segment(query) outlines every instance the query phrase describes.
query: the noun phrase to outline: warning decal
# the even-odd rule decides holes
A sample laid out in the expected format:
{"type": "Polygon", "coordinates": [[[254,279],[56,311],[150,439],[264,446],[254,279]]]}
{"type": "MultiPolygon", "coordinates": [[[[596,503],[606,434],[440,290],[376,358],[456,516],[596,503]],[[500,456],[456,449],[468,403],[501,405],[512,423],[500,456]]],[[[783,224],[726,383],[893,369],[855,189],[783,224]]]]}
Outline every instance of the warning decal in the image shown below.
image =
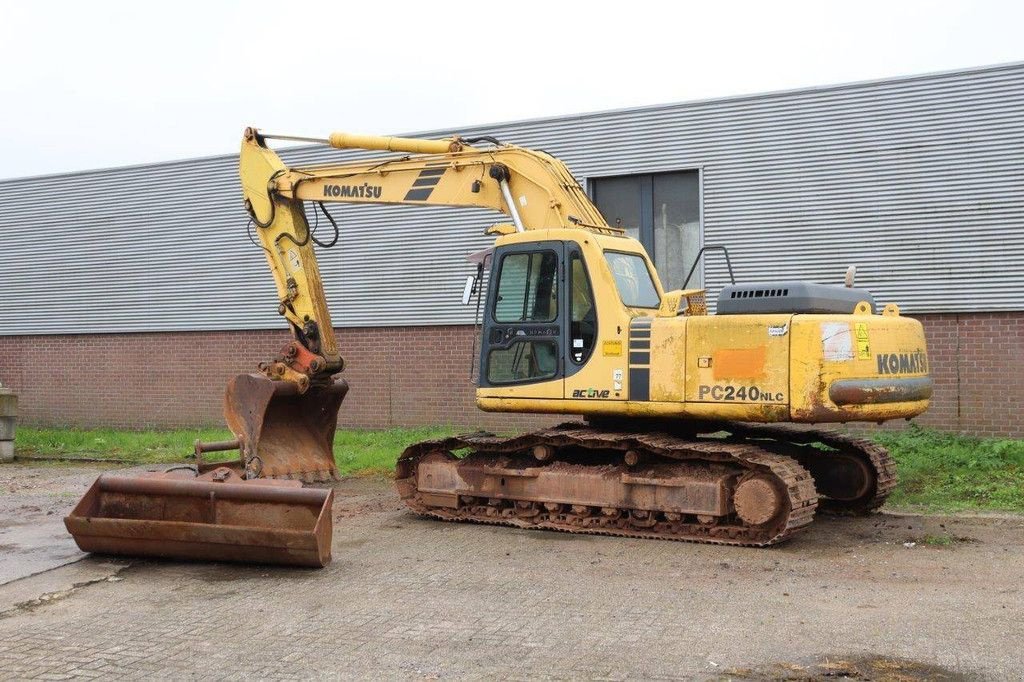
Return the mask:
{"type": "Polygon", "coordinates": [[[853,337],[849,323],[843,322],[824,322],[821,326],[822,349],[824,359],[830,361],[845,361],[854,359],[853,344],[853,337]]]}

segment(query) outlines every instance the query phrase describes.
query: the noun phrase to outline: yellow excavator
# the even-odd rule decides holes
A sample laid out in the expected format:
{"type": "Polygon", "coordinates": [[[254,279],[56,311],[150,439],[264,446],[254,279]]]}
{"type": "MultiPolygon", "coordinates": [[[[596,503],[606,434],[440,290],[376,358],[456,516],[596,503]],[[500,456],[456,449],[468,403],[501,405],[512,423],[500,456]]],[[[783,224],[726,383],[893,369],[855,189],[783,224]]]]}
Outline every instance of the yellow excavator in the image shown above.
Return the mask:
{"type": "Polygon", "coordinates": [[[932,389],[922,325],[889,304],[881,307],[847,275],[846,286],[791,281],[726,285],[709,315],[703,289],[664,290],[644,246],[607,222],[563,163],[550,155],[484,137],[435,140],[335,134],[323,139],[264,134],[250,127],[243,135],[239,165],[252,239],[264,252],[276,285],[279,311],[294,337],[255,374],[235,376],[226,389],[224,411],[235,441],[196,445],[198,481],[109,481],[82,500],[67,525],[84,549],[223,559],[262,559],[322,566],[330,558],[330,497],[301,498],[305,490],[266,488],[276,478],[327,481],[337,476],[332,445],[338,412],[349,386],[336,376],[344,369],[313,248],[336,245],[339,226],[326,207],[328,203],[395,204],[488,208],[511,220],[488,228],[495,245],[476,257],[477,275],[466,282],[465,301],[475,292],[482,308],[477,405],[487,412],[581,415],[585,419],[513,437],[478,433],[409,445],[397,462],[396,485],[411,510],[435,518],[574,532],[757,546],[779,544],[810,523],[816,510],[840,514],[864,514],[880,506],[896,484],[895,465],[883,447],[838,431],[805,426],[818,423],[878,422],[911,418],[927,410],[932,389]],[[395,153],[332,165],[289,167],[266,143],[272,139],[313,142],[341,149],[395,153]],[[202,461],[207,450],[239,450],[233,470],[202,461]],[[323,242],[310,227],[307,208],[334,228],[332,239],[323,242]],[[215,496],[229,497],[225,513],[211,509],[215,496]],[[242,554],[230,548],[234,542],[250,543],[242,554]],[[104,538],[82,542],[88,532],[104,538]],[[157,492],[177,501],[155,500],[157,492]]]}
{"type": "Polygon", "coordinates": [[[881,505],[896,483],[894,463],[880,446],[839,432],[796,426],[824,422],[877,422],[917,416],[927,409],[932,388],[922,327],[890,304],[878,309],[871,294],[855,287],[794,282],[730,284],[719,294],[715,314],[709,316],[703,289],[664,291],[643,245],[606,221],[565,165],[554,157],[489,138],[433,140],[335,134],[323,139],[265,135],[247,128],[239,157],[244,201],[277,286],[279,309],[295,337],[277,357],[261,365],[262,375],[237,377],[229,387],[227,412],[248,475],[323,479],[335,475],[331,438],[346,385],[333,377],[344,368],[323,293],[306,204],[339,229],[324,205],[332,202],[483,207],[505,214],[510,221],[487,229],[496,242],[480,260],[479,277],[467,284],[467,294],[483,287],[483,270],[489,266],[489,283],[482,314],[477,404],[484,411],[580,415],[586,420],[509,438],[481,433],[411,445],[398,461],[396,480],[401,498],[416,512],[438,518],[580,532],[750,545],[779,543],[810,522],[816,508],[837,513],[865,513],[881,505]],[[342,164],[289,168],[266,143],[274,138],[322,143],[335,148],[393,152],[398,154],[342,164]]]}

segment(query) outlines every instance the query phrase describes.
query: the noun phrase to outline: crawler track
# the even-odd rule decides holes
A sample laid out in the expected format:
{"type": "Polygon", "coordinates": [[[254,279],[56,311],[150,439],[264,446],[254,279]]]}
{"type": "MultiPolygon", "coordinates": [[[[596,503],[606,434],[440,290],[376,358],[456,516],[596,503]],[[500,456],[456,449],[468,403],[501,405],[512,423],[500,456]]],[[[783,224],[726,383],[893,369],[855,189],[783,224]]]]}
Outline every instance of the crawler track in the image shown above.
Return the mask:
{"type": "Polygon", "coordinates": [[[824,513],[839,515],[860,515],[869,513],[881,507],[895,488],[898,481],[896,464],[885,448],[871,441],[827,429],[819,429],[790,424],[769,425],[737,422],[722,425],[722,430],[730,432],[739,441],[758,445],[778,454],[788,455],[796,459],[815,475],[837,457],[851,458],[860,462],[873,480],[868,481],[862,494],[850,499],[833,499],[823,494],[819,503],[819,510],[824,513]]]}
{"type": "Polygon", "coordinates": [[[789,455],[772,452],[752,442],[738,442],[717,438],[705,439],[655,431],[643,433],[607,429],[572,423],[511,438],[499,438],[489,434],[475,434],[424,442],[409,447],[399,459],[396,484],[405,503],[417,513],[444,520],[472,522],[581,533],[752,546],[764,546],[786,541],[812,521],[818,499],[811,474],[789,455]],[[569,485],[562,500],[493,497],[479,481],[462,480],[448,503],[438,504],[435,497],[417,488],[419,466],[428,462],[456,465],[462,463],[470,464],[473,472],[489,471],[535,476],[534,470],[555,471],[555,467],[575,467],[584,475],[616,477],[636,474],[646,482],[665,480],[665,489],[698,479],[704,470],[729,478],[728,491],[755,477],[779,500],[770,517],[761,523],[744,522],[729,503],[727,513],[716,516],[621,506],[611,507],[575,501],[569,485]],[[552,461],[542,465],[524,455],[540,445],[558,453],[552,461]],[[645,463],[634,467],[609,462],[631,451],[645,463]],[[468,449],[472,452],[459,460],[452,452],[468,449]]]}

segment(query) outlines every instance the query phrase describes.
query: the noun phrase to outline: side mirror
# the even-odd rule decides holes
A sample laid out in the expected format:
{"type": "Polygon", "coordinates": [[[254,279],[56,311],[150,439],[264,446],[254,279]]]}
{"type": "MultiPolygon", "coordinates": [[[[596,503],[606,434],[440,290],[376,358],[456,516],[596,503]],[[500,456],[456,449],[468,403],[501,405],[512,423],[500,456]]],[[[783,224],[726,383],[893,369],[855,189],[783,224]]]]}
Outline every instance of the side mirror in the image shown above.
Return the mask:
{"type": "Polygon", "coordinates": [[[470,303],[473,292],[475,288],[476,280],[476,276],[471,275],[467,277],[462,297],[462,304],[467,305],[470,303]]]}

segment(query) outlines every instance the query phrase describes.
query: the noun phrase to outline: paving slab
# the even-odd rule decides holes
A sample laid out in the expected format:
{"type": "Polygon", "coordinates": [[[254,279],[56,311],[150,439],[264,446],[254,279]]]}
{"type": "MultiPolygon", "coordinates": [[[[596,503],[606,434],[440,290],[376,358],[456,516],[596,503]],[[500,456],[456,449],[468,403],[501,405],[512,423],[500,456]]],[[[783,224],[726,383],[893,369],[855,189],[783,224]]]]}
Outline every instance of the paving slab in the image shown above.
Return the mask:
{"type": "Polygon", "coordinates": [[[884,514],[861,519],[818,519],[812,529],[781,548],[755,549],[572,535],[430,521],[406,513],[386,481],[358,478],[337,484],[333,564],[322,570],[155,561],[107,562],[93,557],[58,570],[61,583],[75,586],[67,593],[44,584],[45,574],[0,586],[0,603],[16,602],[19,606],[0,610],[0,677],[123,677],[423,679],[823,679],[859,675],[863,679],[1014,679],[1020,676],[1024,638],[1024,520],[1020,517],[930,517],[884,514]],[[57,596],[31,602],[33,591],[57,596]]]}

